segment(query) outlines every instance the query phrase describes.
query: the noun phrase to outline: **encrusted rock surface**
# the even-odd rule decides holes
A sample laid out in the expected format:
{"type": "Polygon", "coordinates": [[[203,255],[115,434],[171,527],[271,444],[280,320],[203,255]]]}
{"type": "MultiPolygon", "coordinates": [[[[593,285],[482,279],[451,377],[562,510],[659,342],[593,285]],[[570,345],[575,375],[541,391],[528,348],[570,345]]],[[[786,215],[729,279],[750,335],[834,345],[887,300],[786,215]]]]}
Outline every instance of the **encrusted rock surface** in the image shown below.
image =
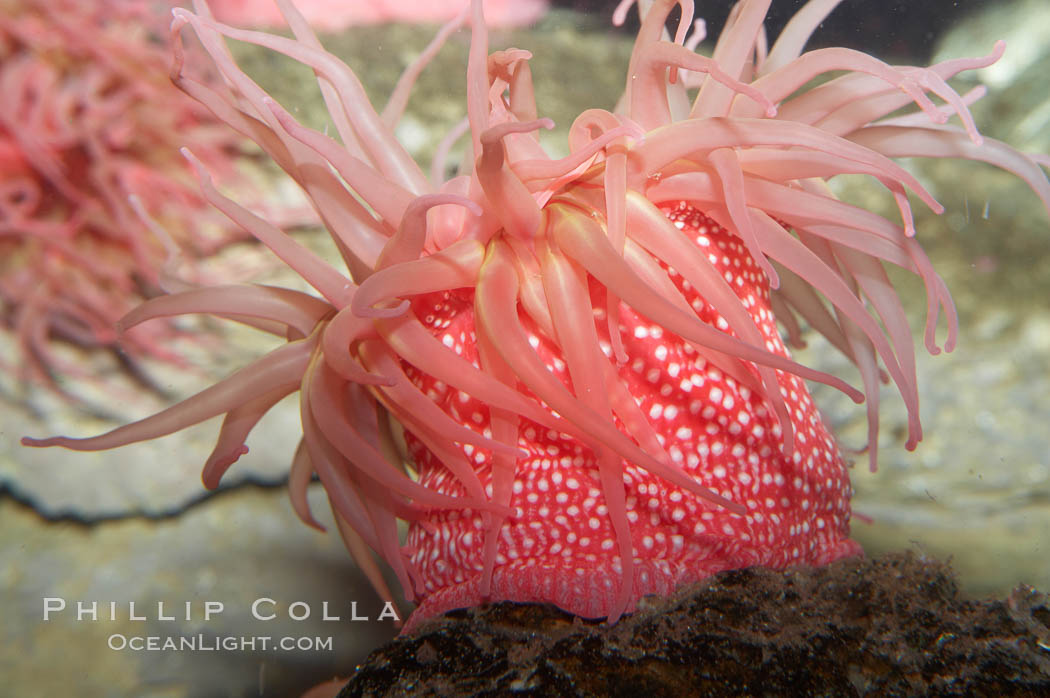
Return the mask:
{"type": "Polygon", "coordinates": [[[877,559],[847,559],[820,569],[803,568],[784,571],[751,569],[722,573],[669,599],[647,599],[642,610],[613,626],[580,620],[548,606],[501,603],[479,609],[451,613],[374,652],[339,695],[343,698],[358,696],[558,695],[563,696],[688,696],[805,695],[814,696],[948,695],[1050,696],[1050,603],[1046,595],[1022,585],[1007,600],[977,601],[961,597],[949,565],[900,552],[877,559]]]}

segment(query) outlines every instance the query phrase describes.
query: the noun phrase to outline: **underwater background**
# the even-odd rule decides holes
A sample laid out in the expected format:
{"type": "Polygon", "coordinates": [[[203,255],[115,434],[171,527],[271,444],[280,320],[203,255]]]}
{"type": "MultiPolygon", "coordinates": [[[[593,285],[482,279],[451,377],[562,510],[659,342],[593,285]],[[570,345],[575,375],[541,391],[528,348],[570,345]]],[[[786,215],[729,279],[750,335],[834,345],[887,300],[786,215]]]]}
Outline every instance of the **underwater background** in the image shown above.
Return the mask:
{"type": "MultiPolygon", "coordinates": [[[[214,439],[215,423],[149,444],[90,454],[20,448],[18,438],[25,434],[94,433],[157,408],[162,398],[139,392],[115,372],[107,385],[84,387],[98,409],[90,415],[7,375],[0,376],[0,605],[5,617],[0,670],[17,695],[132,695],[145,696],[285,695],[354,668],[370,650],[397,632],[390,623],[374,620],[381,605],[334,535],[321,536],[298,522],[281,487],[299,433],[295,405],[268,417],[218,493],[205,494],[198,475],[214,439]],[[335,651],[135,652],[109,649],[112,634],[198,634],[211,637],[249,635],[332,636],[335,651]],[[74,621],[68,615],[42,622],[44,597],[119,603],[118,621],[74,621]],[[262,624],[248,612],[254,599],[273,598],[282,618],[262,624]],[[179,617],[186,600],[194,603],[192,620],[156,620],[156,601],[169,601],[179,617]],[[222,600],[227,611],[207,623],[199,616],[204,600],[222,600]],[[312,605],[310,620],[290,620],[286,608],[298,600],[312,605]],[[133,599],[151,620],[128,621],[126,604],[133,599]],[[320,621],[322,600],[343,620],[320,621]],[[351,601],[369,621],[348,621],[351,601]]],[[[939,217],[915,205],[917,237],[951,290],[960,314],[959,346],[950,354],[931,357],[919,345],[917,355],[924,438],[914,453],[903,449],[904,409],[892,388],[883,392],[879,472],[870,474],[863,455],[856,456],[853,536],[870,555],[905,549],[951,561],[964,591],[975,596],[1005,596],[1018,582],[1050,590],[1050,302],[1050,222],[1038,199],[1021,180],[986,165],[947,161],[914,164],[916,174],[948,211],[939,217]]],[[[1050,9],[1040,0],[981,3],[886,3],[844,2],[817,34],[818,45],[844,45],[868,51],[891,63],[917,64],[987,52],[999,37],[1007,41],[1007,54],[998,64],[976,74],[990,93],[972,108],[982,133],[1028,152],[1050,153],[1050,9]]],[[[567,125],[584,107],[612,107],[622,87],[632,34],[609,28],[609,4],[570,2],[549,12],[533,29],[496,31],[491,43],[530,49],[539,110],[559,125],[543,139],[552,154],[564,148],[567,125]]],[[[459,32],[423,76],[398,135],[425,165],[442,135],[462,117],[467,32],[459,32]]],[[[354,28],[321,39],[356,70],[380,104],[404,67],[431,38],[433,27],[395,25],[354,28]]],[[[324,110],[310,73],[253,47],[239,46],[236,54],[249,73],[309,126],[324,127],[324,110]]],[[[215,328],[224,341],[215,352],[192,346],[193,371],[150,365],[157,382],[178,396],[190,393],[267,349],[251,332],[215,328]]],[[[817,386],[815,398],[845,448],[865,441],[865,412],[841,396],[817,386]]],[[[267,283],[291,283],[271,257],[248,244],[227,249],[215,264],[267,283]]],[[[889,214],[893,200],[863,180],[836,183],[840,198],[889,214]]],[[[854,380],[848,364],[812,332],[800,360],[854,380]]],[[[901,273],[898,285],[913,328],[920,327],[925,309],[921,283],[901,273]]],[[[715,37],[730,3],[699,2],[697,9],[715,37]]],[[[775,2],[770,25],[791,15],[802,2],[775,2]]],[[[299,238],[323,250],[323,235],[307,230],[299,238]]],[[[328,511],[320,489],[310,494],[318,516],[328,511]]],[[[8,334],[0,333],[4,360],[15,353],[8,334]]]]}

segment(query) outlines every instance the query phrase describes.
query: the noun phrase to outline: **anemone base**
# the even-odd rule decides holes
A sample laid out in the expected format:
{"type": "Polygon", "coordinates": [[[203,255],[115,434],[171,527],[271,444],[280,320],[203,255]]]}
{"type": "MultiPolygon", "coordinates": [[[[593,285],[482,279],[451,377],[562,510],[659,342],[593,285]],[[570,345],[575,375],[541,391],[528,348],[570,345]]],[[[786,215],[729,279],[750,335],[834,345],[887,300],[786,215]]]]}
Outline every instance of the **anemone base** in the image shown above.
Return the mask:
{"type": "MultiPolygon", "coordinates": [[[[619,560],[589,569],[537,564],[536,559],[515,562],[495,570],[488,598],[518,603],[550,604],[585,619],[605,619],[616,605],[621,577],[619,560]]],[[[692,563],[674,562],[667,560],[635,560],[633,594],[623,613],[633,613],[643,597],[652,595],[668,597],[678,590],[723,572],[745,566],[725,557],[717,557],[712,560],[692,563]]],[[[464,582],[441,589],[426,597],[408,619],[401,634],[411,634],[426,620],[453,610],[479,606],[487,602],[481,591],[481,576],[477,575],[464,582]]],[[[809,564],[824,565],[845,558],[864,555],[860,545],[849,538],[819,550],[819,559],[812,560],[809,564]]]]}

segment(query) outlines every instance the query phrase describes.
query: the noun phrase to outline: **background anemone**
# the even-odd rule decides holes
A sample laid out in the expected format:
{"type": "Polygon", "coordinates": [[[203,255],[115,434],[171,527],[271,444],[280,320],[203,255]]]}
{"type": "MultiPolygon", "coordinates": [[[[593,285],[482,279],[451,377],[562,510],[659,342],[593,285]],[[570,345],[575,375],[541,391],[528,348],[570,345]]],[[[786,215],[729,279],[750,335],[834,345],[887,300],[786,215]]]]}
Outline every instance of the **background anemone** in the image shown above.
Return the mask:
{"type": "Polygon", "coordinates": [[[237,182],[233,159],[247,154],[246,143],[217,121],[207,110],[172,87],[167,79],[166,17],[157,3],[136,1],[4,0],[0,5],[0,80],[4,95],[0,111],[0,321],[11,334],[18,358],[5,358],[0,369],[70,396],[70,379],[91,377],[99,354],[108,353],[132,375],[152,386],[138,364],[144,357],[179,363],[180,357],[170,344],[177,334],[171,323],[156,323],[118,337],[115,322],[141,300],[161,294],[165,264],[177,256],[186,263],[182,272],[194,280],[196,261],[210,256],[232,240],[245,237],[211,209],[201,196],[177,148],[188,143],[225,183],[237,182]],[[55,349],[58,341],[90,351],[69,355],[55,349]]]}
{"type": "MultiPolygon", "coordinates": [[[[462,9],[462,3],[453,1],[425,0],[373,0],[369,2],[347,2],[340,0],[304,0],[296,4],[297,8],[312,28],[324,32],[335,32],[353,25],[400,22],[411,23],[439,23],[449,20],[462,9]]],[[[285,25],[283,16],[274,0],[217,0],[211,3],[217,19],[235,26],[276,27],[285,25]]],[[[517,26],[531,24],[544,13],[547,7],[547,0],[485,0],[485,11],[489,26],[517,26]]]]}

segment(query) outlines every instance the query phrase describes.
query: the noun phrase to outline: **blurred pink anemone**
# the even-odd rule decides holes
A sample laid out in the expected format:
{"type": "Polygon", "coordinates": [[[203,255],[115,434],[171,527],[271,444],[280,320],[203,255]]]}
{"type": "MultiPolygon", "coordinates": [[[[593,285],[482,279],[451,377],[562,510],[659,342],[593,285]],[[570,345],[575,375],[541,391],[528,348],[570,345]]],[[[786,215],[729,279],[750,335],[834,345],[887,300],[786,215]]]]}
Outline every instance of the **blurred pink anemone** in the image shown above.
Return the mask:
{"type": "MultiPolygon", "coordinates": [[[[614,372],[630,361],[614,319],[627,307],[744,385],[773,420],[785,462],[803,438],[784,376],[825,382],[868,404],[871,464],[875,465],[880,373],[895,383],[909,411],[908,447],[921,440],[912,335],[883,265],[897,265],[922,277],[928,294],[925,346],[936,354],[938,314],[948,315],[947,349],[955,343],[956,323],[949,293],[916,240],[908,192],[939,213],[941,207],[894,157],[953,157],[990,162],[1020,175],[1049,207],[1050,185],[1036,160],[979,134],[967,107],[981,92],[958,95],[946,80],[994,62],[1004,49],[997,43],[986,57],[946,61],[928,68],[893,66],[845,47],[804,51],[805,44],[838,0],[810,0],[769,47],[763,27],[770,0],[738,2],[711,58],[696,53],[688,37],[693,3],[661,0],[649,4],[630,59],[625,93],[615,111],[588,109],[571,125],[567,158],[550,158],[535,135],[552,123],[537,117],[527,50],[490,51],[480,2],[473,2],[465,118],[447,141],[469,133],[470,147],[457,175],[444,182],[442,155],[428,178],[393,135],[413,81],[441,43],[468,18],[453,19],[407,73],[381,113],[371,105],[353,71],[326,52],[291,3],[279,2],[294,39],[216,24],[207,13],[176,10],[173,33],[194,30],[226,80],[220,90],[189,79],[177,54],[175,83],[268,152],[308,194],[339,248],[344,268],[334,266],[215,189],[203,163],[195,160],[206,198],[269,247],[317,291],[317,295],[261,286],[201,288],[150,300],[124,318],[123,327],[177,314],[206,313],[235,317],[286,338],[287,343],[204,392],[151,417],[92,438],[25,439],[25,444],[95,451],[155,438],[218,415],[227,415],[203,478],[210,488],[244,451],[244,438],[265,412],[284,396],[299,390],[303,436],[291,467],[290,494],[298,516],[316,527],[305,493],[315,472],[325,487],[347,546],[384,595],[388,595],[369,548],[390,563],[408,597],[427,601],[440,590],[430,574],[436,569],[476,576],[484,598],[501,568],[504,525],[527,505],[516,495],[516,471],[534,433],[561,435],[594,457],[593,479],[616,538],[610,555],[620,561],[623,582],[602,614],[615,619],[646,591],[629,572],[642,553],[633,541],[624,490],[628,468],[666,481],[714,511],[745,517],[748,497],[687,476],[614,372]],[[790,339],[797,339],[799,314],[856,364],[864,391],[793,361],[769,339],[705,254],[686,244],[662,207],[681,204],[706,213],[742,249],[790,339]],[[331,114],[335,137],[304,128],[234,64],[224,39],[258,43],[313,68],[331,114]],[[900,210],[893,222],[836,199],[826,182],[843,173],[866,175],[888,192],[900,210]],[[426,546],[438,533],[433,511],[478,522],[451,559],[426,546]],[[455,399],[437,404],[438,383],[484,407],[486,428],[456,417],[455,399]],[[456,302],[472,317],[469,337],[444,336],[443,311],[456,302]],[[701,293],[722,321],[705,321],[685,297],[681,278],[701,293]],[[426,468],[405,458],[401,429],[428,456],[426,468]],[[664,34],[664,21],[677,3],[684,17],[673,39],[664,34]],[[398,539],[398,519],[410,522],[409,545],[398,539]],[[841,75],[803,92],[799,88],[828,73],[841,75]]],[[[816,551],[814,562],[848,554],[848,479],[832,533],[827,551],[816,551]]],[[[825,453],[829,465],[845,472],[837,453],[825,453]]],[[[444,609],[430,603],[423,616],[444,609]]]]}
{"type": "MultiPolygon", "coordinates": [[[[440,24],[451,20],[469,4],[468,0],[378,0],[358,1],[336,0],[300,0],[295,6],[314,30],[326,32],[336,32],[351,26],[386,23],[423,23],[440,24]]],[[[251,27],[280,27],[286,24],[275,0],[215,0],[211,3],[216,19],[232,25],[251,27]]],[[[512,27],[529,25],[541,18],[547,9],[548,0],[483,0],[487,25],[495,27],[512,27]]]]}
{"type": "MultiPolygon", "coordinates": [[[[245,235],[205,201],[179,148],[187,144],[227,184],[258,204],[262,197],[243,187],[248,181],[233,162],[248,155],[250,146],[205,108],[175,88],[168,79],[169,52],[166,45],[170,6],[149,0],[0,0],[0,269],[0,319],[16,340],[20,357],[2,368],[30,383],[42,383],[84,406],[68,379],[93,379],[83,360],[100,352],[112,354],[132,376],[149,382],[138,363],[145,358],[183,363],[169,342],[178,334],[170,323],[159,322],[119,337],[116,322],[143,299],[163,293],[165,269],[179,259],[191,276],[198,262],[245,235]],[[69,356],[56,351],[57,340],[78,346],[89,353],[69,356]]],[[[283,207],[278,215],[291,219],[292,207],[283,207]]]]}
{"type": "Polygon", "coordinates": [[[54,352],[54,340],[67,342],[83,348],[112,352],[136,375],[135,361],[144,357],[179,361],[168,345],[174,330],[165,322],[118,337],[115,322],[145,298],[160,294],[162,267],[175,252],[188,262],[210,255],[230,240],[244,237],[206,203],[178,146],[191,143],[199,157],[228,181],[234,170],[230,159],[242,153],[244,142],[205,108],[173,87],[168,78],[167,19],[153,2],[130,0],[0,0],[0,251],[0,321],[13,332],[22,358],[2,369],[65,391],[65,378],[87,376],[83,366],[54,352]],[[150,230],[157,223],[171,236],[150,230]]]}

